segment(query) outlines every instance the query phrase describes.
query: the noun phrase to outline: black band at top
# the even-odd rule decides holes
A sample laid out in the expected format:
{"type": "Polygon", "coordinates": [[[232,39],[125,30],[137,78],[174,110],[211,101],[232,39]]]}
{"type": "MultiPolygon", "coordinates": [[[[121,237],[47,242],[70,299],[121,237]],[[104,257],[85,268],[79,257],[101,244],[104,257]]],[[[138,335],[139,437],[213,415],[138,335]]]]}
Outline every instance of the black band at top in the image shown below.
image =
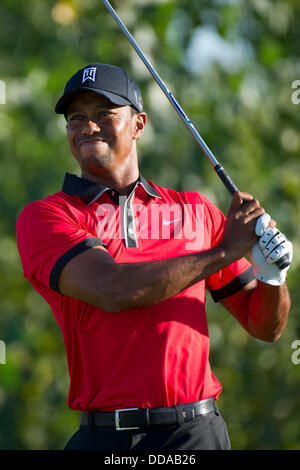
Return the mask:
{"type": "Polygon", "coordinates": [[[74,257],[90,248],[97,246],[106,246],[100,239],[96,238],[87,238],[76,245],[69,250],[60,257],[56,262],[51,272],[49,280],[49,284],[52,289],[60,293],[58,286],[59,277],[65,265],[74,257]]]}
{"type": "Polygon", "coordinates": [[[219,301],[236,293],[249,283],[255,278],[253,274],[253,268],[251,267],[248,269],[223,287],[219,289],[210,291],[212,297],[215,303],[219,301]]]}

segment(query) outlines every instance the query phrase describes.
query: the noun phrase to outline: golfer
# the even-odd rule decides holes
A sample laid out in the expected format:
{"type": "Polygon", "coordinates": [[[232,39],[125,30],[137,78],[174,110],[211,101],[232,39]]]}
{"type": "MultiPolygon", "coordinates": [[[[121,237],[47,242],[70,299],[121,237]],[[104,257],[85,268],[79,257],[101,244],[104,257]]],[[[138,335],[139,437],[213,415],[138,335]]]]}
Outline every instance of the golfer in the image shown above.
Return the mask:
{"type": "MultiPolygon", "coordinates": [[[[279,338],[286,325],[290,304],[286,278],[287,268],[279,270],[274,261],[285,254],[292,259],[292,244],[277,229],[257,200],[247,193],[235,192],[226,218],[212,202],[198,192],[180,192],[160,186],[140,175],[136,145],[145,130],[147,116],[143,109],[141,92],[125,71],[116,66],[95,63],[80,69],[69,80],[55,110],[65,116],[70,149],[80,168],[80,176],[66,173],[61,191],[42,200],[29,203],[22,211],[17,221],[17,241],[25,277],[50,306],[63,335],[67,356],[70,379],[68,407],[81,412],[79,428],[66,445],[65,449],[142,450],[175,450],[230,449],[230,442],[226,427],[216,405],[222,386],[211,370],[209,362],[209,337],[205,309],[206,290],[231,313],[249,334],[264,341],[271,342],[279,338]],[[245,257],[249,252],[251,264],[245,257]]],[[[155,140],[152,153],[155,159],[155,140]]]]}

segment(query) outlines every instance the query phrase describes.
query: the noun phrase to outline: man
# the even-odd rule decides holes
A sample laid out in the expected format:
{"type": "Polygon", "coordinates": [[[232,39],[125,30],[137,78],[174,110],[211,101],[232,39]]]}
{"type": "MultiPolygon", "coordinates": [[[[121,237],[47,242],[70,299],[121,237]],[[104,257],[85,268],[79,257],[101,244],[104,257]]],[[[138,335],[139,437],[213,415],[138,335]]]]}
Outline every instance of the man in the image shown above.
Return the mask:
{"type": "Polygon", "coordinates": [[[65,115],[70,148],[81,169],[81,177],[67,174],[61,191],[42,200],[29,203],[17,220],[17,240],[25,276],[49,304],[62,331],[66,348],[70,375],[69,408],[81,411],[80,427],[65,449],[145,450],[230,449],[226,427],[215,403],[221,391],[221,385],[211,371],[208,359],[209,341],[205,310],[205,288],[230,312],[251,335],[265,341],[275,341],[286,326],[290,302],[285,280],[287,268],[281,271],[271,262],[285,254],[292,258],[292,245],[275,227],[275,222],[269,219],[257,200],[247,193],[237,192],[233,197],[227,218],[205,197],[195,192],[179,192],[161,187],[143,178],[138,167],[137,143],[145,128],[147,117],[143,110],[140,89],[121,68],[103,64],[90,64],[71,77],[56,107],[56,112],[65,115]],[[250,250],[253,267],[244,257],[250,250]]]}

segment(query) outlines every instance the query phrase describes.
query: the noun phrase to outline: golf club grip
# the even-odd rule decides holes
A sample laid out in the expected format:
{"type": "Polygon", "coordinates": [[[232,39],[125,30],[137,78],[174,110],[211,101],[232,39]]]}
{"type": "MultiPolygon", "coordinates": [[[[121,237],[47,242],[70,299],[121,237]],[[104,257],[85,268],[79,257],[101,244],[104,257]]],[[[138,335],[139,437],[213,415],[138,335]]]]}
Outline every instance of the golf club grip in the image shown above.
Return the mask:
{"type": "MultiPolygon", "coordinates": [[[[216,172],[232,196],[238,189],[222,166],[219,164],[214,167],[214,168],[216,172]]],[[[290,262],[289,257],[285,255],[282,257],[275,263],[280,270],[281,270],[289,266],[290,262]]]]}
{"type": "Polygon", "coordinates": [[[232,195],[239,190],[238,189],[229,176],[222,166],[220,164],[216,164],[218,165],[214,166],[214,169],[221,180],[231,195],[232,195]]]}

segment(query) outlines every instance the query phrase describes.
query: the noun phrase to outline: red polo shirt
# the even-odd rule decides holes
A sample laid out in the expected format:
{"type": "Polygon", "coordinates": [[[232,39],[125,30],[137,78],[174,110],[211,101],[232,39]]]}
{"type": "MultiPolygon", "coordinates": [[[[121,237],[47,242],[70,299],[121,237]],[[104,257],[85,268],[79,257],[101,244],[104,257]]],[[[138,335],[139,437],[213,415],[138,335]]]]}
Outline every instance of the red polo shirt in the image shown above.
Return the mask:
{"type": "Polygon", "coordinates": [[[135,263],[177,257],[209,249],[218,243],[223,232],[224,217],[217,207],[205,197],[195,192],[178,192],[158,186],[140,177],[129,198],[119,197],[109,189],[74,175],[67,174],[61,191],[42,200],[29,203],[21,213],[17,221],[17,241],[25,276],[50,306],[62,332],[66,348],[70,378],[68,404],[71,409],[90,411],[110,411],[121,408],[136,407],[140,408],[169,406],[196,401],[213,395],[216,399],[221,391],[221,385],[212,372],[209,363],[209,339],[205,308],[205,288],[210,291],[215,301],[234,294],[253,279],[252,268],[247,259],[241,259],[208,278],[193,285],[172,298],[147,308],[133,309],[117,313],[109,313],[86,303],[60,294],[58,287],[58,280],[63,268],[72,258],[90,247],[103,245],[117,263],[135,263]]]}

